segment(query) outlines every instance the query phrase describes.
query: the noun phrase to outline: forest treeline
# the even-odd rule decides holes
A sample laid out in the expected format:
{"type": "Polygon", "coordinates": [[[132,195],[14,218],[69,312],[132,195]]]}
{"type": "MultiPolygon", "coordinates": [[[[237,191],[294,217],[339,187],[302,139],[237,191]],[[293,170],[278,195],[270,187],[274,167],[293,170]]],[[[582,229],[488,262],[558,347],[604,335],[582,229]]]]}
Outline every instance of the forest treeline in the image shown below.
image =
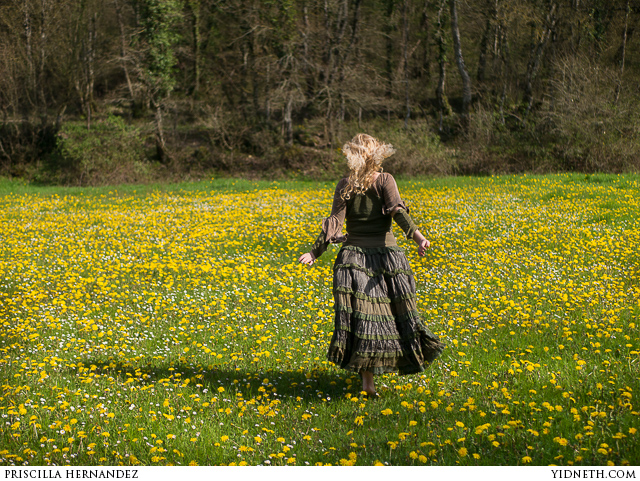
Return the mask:
{"type": "Polygon", "coordinates": [[[640,1],[622,0],[0,0],[0,175],[21,176],[40,181],[88,184],[141,181],[152,178],[220,172],[256,175],[334,176],[341,168],[339,150],[343,142],[359,131],[368,132],[396,145],[398,152],[387,168],[408,174],[478,174],[515,172],[596,171],[609,172],[640,171],[640,52],[638,38],[640,1]]]}

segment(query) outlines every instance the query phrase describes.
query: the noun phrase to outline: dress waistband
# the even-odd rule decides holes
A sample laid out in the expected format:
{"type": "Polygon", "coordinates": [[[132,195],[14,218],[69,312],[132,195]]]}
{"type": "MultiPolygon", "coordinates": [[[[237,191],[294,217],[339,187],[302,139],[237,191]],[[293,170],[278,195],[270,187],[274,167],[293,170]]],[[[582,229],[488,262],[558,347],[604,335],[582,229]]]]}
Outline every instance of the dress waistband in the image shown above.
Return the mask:
{"type": "Polygon", "coordinates": [[[384,247],[397,246],[396,240],[392,231],[386,231],[388,232],[377,234],[353,234],[347,233],[347,238],[343,245],[346,246],[354,246],[366,248],[375,247],[384,247]]]}

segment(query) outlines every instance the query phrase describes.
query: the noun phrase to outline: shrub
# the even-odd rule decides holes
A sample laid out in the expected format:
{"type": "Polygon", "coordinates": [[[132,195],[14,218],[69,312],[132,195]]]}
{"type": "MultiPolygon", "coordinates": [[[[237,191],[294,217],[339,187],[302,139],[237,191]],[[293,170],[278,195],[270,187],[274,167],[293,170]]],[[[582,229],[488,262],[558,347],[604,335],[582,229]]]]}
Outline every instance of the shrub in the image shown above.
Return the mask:
{"type": "Polygon", "coordinates": [[[591,59],[582,57],[569,57],[556,60],[553,65],[554,74],[547,88],[548,92],[525,119],[514,105],[508,107],[501,118],[491,100],[475,104],[464,144],[465,158],[460,167],[459,173],[476,174],[530,172],[538,173],[559,172],[593,172],[620,173],[640,170],[640,123],[637,118],[638,93],[633,85],[623,83],[618,70],[599,66],[591,59]],[[618,85],[618,96],[612,86],[618,85]]]}
{"type": "Polygon", "coordinates": [[[71,171],[75,173],[75,182],[84,185],[110,184],[128,182],[138,182],[147,180],[150,174],[149,164],[145,162],[144,147],[144,138],[139,129],[126,124],[120,117],[114,116],[93,123],[90,130],[81,122],[64,123],[58,134],[58,153],[60,157],[56,164],[57,170],[71,171]]]}
{"type": "Polygon", "coordinates": [[[555,67],[559,74],[553,83],[553,97],[544,104],[545,109],[541,113],[556,144],[557,151],[566,170],[572,170],[584,172],[618,172],[637,171],[640,167],[640,124],[637,119],[637,107],[638,97],[634,86],[624,87],[617,71],[611,68],[600,67],[592,59],[571,57],[558,60],[555,67]],[[615,84],[619,90],[617,97],[614,88],[615,84]]]}

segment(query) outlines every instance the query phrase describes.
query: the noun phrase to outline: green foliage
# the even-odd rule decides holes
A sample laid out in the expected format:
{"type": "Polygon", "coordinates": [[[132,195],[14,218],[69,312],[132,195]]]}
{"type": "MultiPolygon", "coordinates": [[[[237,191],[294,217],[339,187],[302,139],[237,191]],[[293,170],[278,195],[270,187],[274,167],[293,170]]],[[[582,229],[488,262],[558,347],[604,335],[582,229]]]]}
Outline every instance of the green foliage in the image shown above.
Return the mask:
{"type": "Polygon", "coordinates": [[[294,0],[263,0],[262,4],[266,11],[264,13],[268,18],[269,23],[271,24],[274,31],[274,35],[276,39],[281,39],[286,42],[292,39],[296,34],[296,21],[298,13],[296,9],[294,0]]]}
{"type": "Polygon", "coordinates": [[[181,17],[181,3],[176,0],[140,0],[141,23],[144,28],[141,35],[147,48],[145,59],[145,79],[154,98],[160,100],[166,97],[175,87],[174,69],[176,64],[176,59],[174,47],[179,38],[176,27],[181,17]]]}
{"type": "Polygon", "coordinates": [[[83,122],[71,122],[63,125],[58,135],[58,151],[62,158],[61,165],[66,165],[79,174],[79,183],[92,185],[127,181],[132,182],[143,180],[148,172],[144,160],[144,138],[139,129],[125,123],[121,117],[110,116],[105,120],[94,122],[90,131],[83,122]]]}
{"type": "Polygon", "coordinates": [[[459,27],[464,60],[473,81],[474,98],[468,121],[460,122],[463,88],[452,53],[450,0],[403,2],[396,0],[355,1],[247,0],[132,0],[64,2],[44,1],[42,10],[37,2],[4,2],[0,16],[9,35],[0,35],[0,52],[16,52],[0,56],[0,174],[75,183],[86,182],[89,169],[78,168],[79,177],[51,178],[39,169],[91,165],[77,160],[66,166],[55,147],[59,123],[112,111],[128,119],[150,121],[155,114],[156,158],[164,162],[163,172],[193,177],[210,171],[265,176],[315,175],[338,158],[341,142],[357,128],[393,142],[400,152],[387,166],[405,174],[478,174],[533,171],[627,172],[640,170],[640,124],[638,120],[640,62],[637,33],[637,10],[626,13],[629,0],[593,0],[578,2],[468,0],[460,4],[459,27]],[[532,85],[524,80],[532,65],[538,65],[532,85]],[[548,43],[541,42],[550,21],[555,27],[548,43]],[[533,101],[522,119],[523,95],[533,101]],[[408,130],[398,127],[408,113],[408,130]]]}
{"type": "Polygon", "coordinates": [[[605,39],[607,27],[611,20],[611,6],[607,0],[595,0],[589,12],[588,19],[589,21],[583,27],[588,38],[597,44],[602,43],[605,39]]]}

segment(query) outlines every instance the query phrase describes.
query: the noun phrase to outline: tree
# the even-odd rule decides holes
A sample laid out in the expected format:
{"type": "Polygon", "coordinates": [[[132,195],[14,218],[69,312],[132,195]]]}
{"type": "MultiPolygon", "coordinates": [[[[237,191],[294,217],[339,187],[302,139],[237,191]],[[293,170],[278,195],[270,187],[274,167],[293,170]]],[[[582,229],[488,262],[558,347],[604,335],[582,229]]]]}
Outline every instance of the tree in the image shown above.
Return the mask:
{"type": "Polygon", "coordinates": [[[130,57],[128,53],[128,49],[129,41],[127,37],[125,24],[123,16],[123,4],[124,0],[114,0],[119,35],[120,39],[119,44],[119,50],[120,54],[119,58],[125,77],[128,90],[132,104],[135,103],[135,94],[129,70],[130,57]]]}
{"type": "Polygon", "coordinates": [[[146,86],[150,101],[155,111],[156,143],[159,158],[163,160],[166,156],[166,145],[163,127],[163,113],[164,103],[176,85],[174,74],[176,62],[174,47],[177,40],[176,25],[181,19],[181,6],[179,0],[139,0],[141,25],[142,29],[140,35],[144,50],[141,73],[143,82],[146,86]]]}
{"type": "Polygon", "coordinates": [[[446,11],[445,8],[445,0],[439,0],[440,2],[436,20],[436,40],[438,55],[437,59],[439,75],[436,90],[436,99],[438,110],[438,119],[439,131],[442,132],[443,128],[444,117],[450,115],[451,109],[445,90],[446,80],[447,48],[446,36],[444,27],[446,11]]]}
{"type": "Polygon", "coordinates": [[[630,0],[627,0],[626,4],[625,13],[625,17],[624,28],[622,38],[622,43],[620,47],[620,66],[619,79],[616,86],[615,93],[615,103],[618,102],[621,89],[622,85],[622,77],[624,73],[626,54],[627,45],[629,29],[629,17],[631,8],[630,7],[630,0]]]}
{"type": "MultiPolygon", "coordinates": [[[[443,141],[467,131],[463,143],[472,139],[516,145],[535,139],[541,146],[552,141],[555,115],[568,115],[558,110],[561,78],[569,64],[576,71],[611,71],[601,79],[616,79],[594,95],[606,95],[621,111],[638,97],[635,87],[640,76],[638,38],[640,9],[634,0],[322,0],[0,0],[0,171],[25,159],[41,159],[56,141],[56,130],[65,112],[65,121],[83,120],[91,128],[108,113],[124,116],[134,125],[147,116],[153,121],[158,158],[164,159],[188,138],[164,135],[169,104],[173,120],[189,129],[189,145],[211,160],[214,152],[270,156],[285,144],[328,148],[341,142],[353,119],[365,129],[383,129],[403,118],[406,127],[418,107],[427,127],[443,132],[443,141]],[[449,98],[462,98],[458,131],[447,131],[447,119],[452,113],[449,98]],[[472,94],[478,94],[478,108],[472,109],[472,94]]],[[[636,132],[620,124],[607,132],[636,132]]],[[[193,158],[186,148],[184,154],[171,157],[193,158]]],[[[411,128],[398,136],[411,136],[411,128]]]]}
{"type": "Polygon", "coordinates": [[[462,80],[463,88],[462,118],[465,129],[468,124],[469,108],[472,100],[471,81],[469,74],[466,68],[462,52],[457,9],[457,0],[449,0],[450,5],[451,25],[455,60],[462,80]]]}
{"type": "Polygon", "coordinates": [[[551,1],[549,5],[549,10],[545,19],[542,32],[537,41],[532,43],[532,49],[527,68],[525,83],[524,100],[524,118],[525,120],[531,110],[533,103],[533,83],[537,76],[541,63],[544,51],[547,44],[555,27],[557,19],[557,2],[551,1]]]}
{"type": "Polygon", "coordinates": [[[75,20],[71,24],[69,43],[72,50],[71,63],[68,67],[71,76],[74,88],[80,102],[81,108],[86,118],[87,129],[91,129],[91,123],[94,98],[97,38],[97,21],[98,13],[95,2],[84,0],[76,4],[70,16],[75,20]]]}

